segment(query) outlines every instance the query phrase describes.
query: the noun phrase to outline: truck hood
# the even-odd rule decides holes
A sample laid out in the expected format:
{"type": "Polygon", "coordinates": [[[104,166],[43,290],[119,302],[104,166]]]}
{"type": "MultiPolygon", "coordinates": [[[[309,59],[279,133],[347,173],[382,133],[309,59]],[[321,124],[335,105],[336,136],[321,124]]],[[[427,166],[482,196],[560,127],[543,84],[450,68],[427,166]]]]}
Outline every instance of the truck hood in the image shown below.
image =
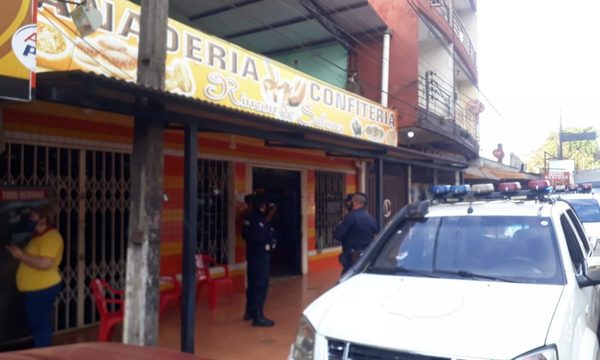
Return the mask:
{"type": "Polygon", "coordinates": [[[562,285],[550,285],[479,281],[464,279],[445,279],[367,274],[360,274],[335,287],[318,299],[305,310],[305,315],[319,334],[332,339],[341,340],[368,346],[438,356],[451,357],[509,359],[544,345],[549,326],[563,289],[562,285]]]}

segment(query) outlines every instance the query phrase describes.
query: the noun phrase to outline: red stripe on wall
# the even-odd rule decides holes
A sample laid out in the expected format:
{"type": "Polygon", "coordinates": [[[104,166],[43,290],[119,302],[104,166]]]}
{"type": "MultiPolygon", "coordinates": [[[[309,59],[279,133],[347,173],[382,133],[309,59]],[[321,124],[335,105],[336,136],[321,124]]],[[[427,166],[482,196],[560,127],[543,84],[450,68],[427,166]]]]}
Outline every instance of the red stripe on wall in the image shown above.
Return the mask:
{"type": "Polygon", "coordinates": [[[245,182],[246,172],[246,165],[243,163],[235,163],[234,168],[236,179],[242,182],[245,182]]]}
{"type": "Polygon", "coordinates": [[[303,163],[310,162],[314,162],[324,164],[328,166],[337,165],[337,166],[344,165],[350,166],[353,162],[345,160],[332,159],[321,155],[317,155],[304,152],[293,151],[282,149],[275,149],[244,144],[237,142],[235,151],[232,151],[229,147],[229,141],[214,139],[202,138],[199,142],[200,148],[200,152],[208,150],[223,150],[230,152],[234,155],[246,155],[251,154],[257,156],[274,157],[281,158],[282,161],[295,161],[303,163]]]}
{"type": "Polygon", "coordinates": [[[358,182],[358,181],[355,174],[346,174],[346,186],[354,186],[355,190],[358,182]]]}
{"type": "Polygon", "coordinates": [[[101,123],[73,118],[55,116],[36,113],[25,112],[13,109],[5,109],[5,122],[19,124],[25,123],[33,125],[86,132],[92,134],[96,133],[103,134],[108,134],[123,137],[133,138],[133,130],[131,127],[108,123],[101,123]]]}
{"type": "Polygon", "coordinates": [[[338,269],[341,273],[342,268],[338,260],[338,254],[336,253],[331,256],[323,257],[318,259],[310,260],[309,258],[309,273],[315,272],[334,269],[338,269]]]}
{"type": "MultiPolygon", "coordinates": [[[[184,158],[178,156],[164,155],[164,175],[175,175],[183,177],[184,172],[185,167],[184,158]]],[[[182,177],[182,183],[183,179],[182,177]]]]}
{"type": "Polygon", "coordinates": [[[181,267],[182,262],[181,255],[171,255],[167,256],[161,256],[160,263],[160,273],[163,275],[171,275],[180,274],[182,271],[182,265],[181,267]]]}
{"type": "Polygon", "coordinates": [[[235,249],[235,262],[239,264],[240,263],[242,263],[246,261],[246,253],[245,255],[246,246],[244,245],[240,246],[236,246],[235,249]]]}

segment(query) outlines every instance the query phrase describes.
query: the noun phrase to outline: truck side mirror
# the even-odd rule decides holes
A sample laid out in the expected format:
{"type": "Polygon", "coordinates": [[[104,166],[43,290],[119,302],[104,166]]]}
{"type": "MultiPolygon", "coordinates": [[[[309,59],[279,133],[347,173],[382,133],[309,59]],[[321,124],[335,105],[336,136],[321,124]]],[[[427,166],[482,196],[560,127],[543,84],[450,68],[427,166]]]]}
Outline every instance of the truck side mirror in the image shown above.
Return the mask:
{"type": "Polygon", "coordinates": [[[600,256],[593,256],[588,258],[585,264],[585,277],[590,281],[596,284],[600,284],[600,256]]]}

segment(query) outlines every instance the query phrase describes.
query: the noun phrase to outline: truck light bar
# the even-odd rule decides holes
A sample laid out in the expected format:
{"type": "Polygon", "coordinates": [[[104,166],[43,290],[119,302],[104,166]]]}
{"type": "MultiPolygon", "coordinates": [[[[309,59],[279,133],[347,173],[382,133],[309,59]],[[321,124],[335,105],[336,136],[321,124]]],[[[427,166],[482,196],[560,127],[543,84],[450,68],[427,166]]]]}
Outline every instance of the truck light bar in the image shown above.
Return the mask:
{"type": "Polygon", "coordinates": [[[498,191],[503,193],[507,193],[514,192],[521,190],[521,184],[518,182],[508,182],[504,183],[500,183],[498,186],[498,191]]]}
{"type": "Polygon", "coordinates": [[[471,187],[471,192],[476,195],[485,195],[490,194],[494,192],[494,188],[493,184],[487,183],[489,184],[476,184],[471,187]]]}
{"type": "Polygon", "coordinates": [[[529,190],[535,191],[539,191],[547,193],[551,193],[552,189],[550,182],[547,180],[531,180],[533,181],[529,181],[528,186],[529,190]]]}

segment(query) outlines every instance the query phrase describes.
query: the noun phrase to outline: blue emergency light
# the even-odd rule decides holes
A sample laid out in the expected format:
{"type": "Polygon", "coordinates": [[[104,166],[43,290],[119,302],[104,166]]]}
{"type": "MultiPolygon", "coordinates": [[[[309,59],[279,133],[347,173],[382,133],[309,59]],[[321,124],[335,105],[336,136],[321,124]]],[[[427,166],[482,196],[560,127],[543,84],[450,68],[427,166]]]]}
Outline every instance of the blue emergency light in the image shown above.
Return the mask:
{"type": "Polygon", "coordinates": [[[465,195],[469,193],[470,191],[470,186],[465,184],[463,185],[454,185],[450,186],[449,193],[455,196],[465,195]]]}
{"type": "Polygon", "coordinates": [[[430,192],[435,196],[440,196],[448,194],[450,191],[451,186],[449,185],[435,185],[430,188],[430,192]]]}

